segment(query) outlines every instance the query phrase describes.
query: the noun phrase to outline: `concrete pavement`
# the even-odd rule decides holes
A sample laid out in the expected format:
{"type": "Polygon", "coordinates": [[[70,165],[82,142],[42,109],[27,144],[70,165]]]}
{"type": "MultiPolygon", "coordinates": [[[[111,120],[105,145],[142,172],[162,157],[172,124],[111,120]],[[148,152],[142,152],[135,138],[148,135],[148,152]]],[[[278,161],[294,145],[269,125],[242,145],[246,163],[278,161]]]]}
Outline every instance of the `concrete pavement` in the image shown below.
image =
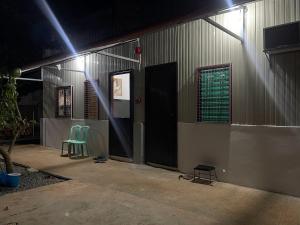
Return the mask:
{"type": "Polygon", "coordinates": [[[19,225],[86,224],[141,225],[152,225],[156,224],[167,225],[181,224],[192,225],[253,225],[300,225],[300,199],[293,197],[217,182],[212,186],[192,183],[184,180],[178,180],[179,173],[151,167],[144,165],[138,165],[110,160],[104,164],[96,164],[90,159],[72,160],[60,157],[58,150],[43,147],[35,145],[18,146],[13,154],[13,161],[28,165],[34,168],[71,178],[72,180],[52,185],[37,188],[26,191],[6,195],[0,198],[0,225],[18,221],[19,225]]]}

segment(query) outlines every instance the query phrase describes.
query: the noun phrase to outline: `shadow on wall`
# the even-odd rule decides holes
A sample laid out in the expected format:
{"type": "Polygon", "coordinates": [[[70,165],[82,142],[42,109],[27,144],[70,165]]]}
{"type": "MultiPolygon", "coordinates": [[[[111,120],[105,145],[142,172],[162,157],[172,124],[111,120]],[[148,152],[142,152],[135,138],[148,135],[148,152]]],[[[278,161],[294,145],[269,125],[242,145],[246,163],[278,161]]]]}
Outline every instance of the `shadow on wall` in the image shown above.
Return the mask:
{"type": "Polygon", "coordinates": [[[300,90],[300,80],[298,77],[300,69],[300,51],[296,52],[291,52],[274,55],[270,55],[270,66],[272,71],[274,75],[274,82],[275,90],[273,94],[273,98],[275,105],[279,112],[280,124],[277,119],[275,122],[276,125],[295,126],[300,126],[300,109],[299,105],[300,101],[300,94],[298,90],[300,90]]]}
{"type": "Polygon", "coordinates": [[[300,69],[300,51],[296,52],[291,52],[274,55],[270,55],[269,61],[262,51],[262,49],[257,49],[256,45],[246,39],[245,44],[242,51],[245,59],[244,63],[244,74],[232,74],[235,76],[242,76],[242,79],[237,80],[237,77],[233,77],[233,88],[240,87],[240,96],[233,96],[233,100],[238,102],[233,102],[233,106],[237,103],[239,105],[244,107],[237,108],[233,108],[233,112],[234,116],[233,123],[260,125],[294,126],[300,125],[300,108],[298,107],[300,99],[300,95],[296,90],[300,88],[300,81],[297,77],[298,72],[300,69]]]}
{"type": "Polygon", "coordinates": [[[74,120],[66,119],[43,118],[43,145],[48,147],[52,147],[57,149],[61,149],[61,145],[62,141],[68,138],[69,133],[71,126],[78,124],[79,125],[86,125],[90,126],[88,141],[88,150],[92,156],[96,156],[103,155],[108,156],[108,121],[102,120],[80,120],[72,119],[74,120]]]}

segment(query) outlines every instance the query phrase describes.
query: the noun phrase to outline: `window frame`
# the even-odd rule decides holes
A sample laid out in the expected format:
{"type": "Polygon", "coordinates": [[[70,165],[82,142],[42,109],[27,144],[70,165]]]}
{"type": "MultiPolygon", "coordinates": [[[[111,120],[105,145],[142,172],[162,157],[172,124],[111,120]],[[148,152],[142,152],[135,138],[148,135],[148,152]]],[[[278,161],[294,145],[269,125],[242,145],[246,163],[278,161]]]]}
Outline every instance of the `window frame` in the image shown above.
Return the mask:
{"type": "MultiPolygon", "coordinates": [[[[56,110],[55,114],[56,118],[71,118],[72,120],[73,116],[73,86],[71,85],[67,85],[69,86],[62,86],[56,87],[56,103],[55,108],[56,106],[56,110]],[[66,115],[64,111],[64,115],[59,115],[59,94],[58,94],[60,90],[64,90],[65,93],[65,90],[70,89],[71,93],[71,111],[70,115],[66,115]]],[[[64,107],[66,107],[66,98],[64,98],[64,107]]]]}
{"type": "Polygon", "coordinates": [[[113,97],[112,88],[113,86],[112,77],[116,75],[120,75],[124,74],[129,73],[130,77],[130,115],[130,121],[134,121],[135,113],[134,109],[135,107],[134,95],[135,91],[134,86],[134,70],[132,69],[125,69],[127,70],[123,70],[111,72],[109,74],[109,86],[108,84],[109,92],[109,112],[113,119],[127,119],[129,118],[124,118],[114,117],[112,112],[113,110],[113,97]]]}
{"type": "Polygon", "coordinates": [[[196,87],[196,123],[203,124],[226,124],[231,125],[232,123],[232,63],[229,63],[225,64],[219,64],[207,66],[204,66],[196,68],[196,77],[195,81],[196,87]],[[201,113],[200,110],[200,106],[201,102],[200,93],[201,89],[199,81],[200,81],[201,77],[201,71],[211,69],[220,69],[222,68],[228,68],[229,70],[229,121],[227,122],[208,121],[204,121],[198,120],[199,116],[197,116],[201,113]]]}

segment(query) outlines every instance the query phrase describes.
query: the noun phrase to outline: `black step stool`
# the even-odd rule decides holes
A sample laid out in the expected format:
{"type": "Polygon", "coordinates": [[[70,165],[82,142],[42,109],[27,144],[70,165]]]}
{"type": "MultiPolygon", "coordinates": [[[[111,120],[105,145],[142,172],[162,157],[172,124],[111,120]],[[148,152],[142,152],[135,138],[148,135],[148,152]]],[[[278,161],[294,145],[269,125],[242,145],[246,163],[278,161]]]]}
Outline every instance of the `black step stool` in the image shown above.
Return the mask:
{"type": "Polygon", "coordinates": [[[196,179],[196,172],[198,172],[197,175],[198,175],[198,179],[201,179],[201,174],[205,175],[209,175],[209,182],[212,183],[212,177],[214,177],[216,181],[217,179],[217,175],[215,169],[215,167],[213,166],[203,165],[199,165],[194,168],[194,176],[193,181],[197,180],[196,179]],[[205,173],[201,173],[201,171],[205,171],[205,173]]]}

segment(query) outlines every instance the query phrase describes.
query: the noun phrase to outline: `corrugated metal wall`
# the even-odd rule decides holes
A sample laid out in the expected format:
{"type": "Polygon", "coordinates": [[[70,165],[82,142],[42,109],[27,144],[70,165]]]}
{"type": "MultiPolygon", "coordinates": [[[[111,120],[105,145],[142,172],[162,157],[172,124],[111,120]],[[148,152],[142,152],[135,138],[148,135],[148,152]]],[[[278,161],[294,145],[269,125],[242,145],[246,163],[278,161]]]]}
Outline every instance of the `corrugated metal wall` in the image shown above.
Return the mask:
{"type": "MultiPolygon", "coordinates": [[[[232,63],[233,73],[232,81],[233,123],[248,124],[295,125],[300,125],[300,96],[299,92],[300,80],[297,76],[300,72],[300,52],[289,53],[271,57],[270,64],[263,52],[263,27],[270,26],[300,20],[300,0],[266,0],[247,4],[248,10],[246,17],[246,36],[244,44],[202,20],[198,20],[168,28],[154,33],[145,34],[141,39],[143,50],[143,66],[155,65],[174,61],[178,61],[178,120],[182,122],[196,122],[196,106],[195,73],[196,68],[202,66],[227,63],[232,63]]],[[[137,67],[135,64],[93,54],[87,57],[86,69],[94,78],[98,78],[104,94],[107,96],[108,72],[137,67]]],[[[78,74],[67,72],[63,72],[61,76],[64,82],[76,85],[75,91],[74,118],[83,118],[83,94],[82,90],[84,77],[78,74]]],[[[60,85],[59,81],[50,69],[44,69],[44,77],[52,82],[44,82],[44,99],[45,117],[53,117],[54,113],[50,109],[54,102],[48,97],[53,95],[53,86],[60,85]]],[[[123,46],[111,50],[112,52],[133,57],[132,46],[123,46]]],[[[220,23],[224,23],[225,15],[219,15],[211,18],[220,23]]],[[[100,110],[101,114],[100,119],[107,119],[104,110],[100,110]]],[[[64,67],[73,68],[72,62],[64,63],[64,67]]]]}
{"type": "MultiPolygon", "coordinates": [[[[100,88],[101,98],[104,102],[100,102],[99,118],[102,120],[108,119],[104,105],[107,105],[108,93],[108,77],[110,72],[129,69],[137,69],[137,64],[110,57],[97,54],[88,54],[90,55],[83,56],[75,60],[71,60],[60,63],[60,67],[68,70],[59,70],[55,68],[56,64],[51,66],[42,68],[43,72],[44,82],[44,118],[55,118],[55,87],[62,86],[73,85],[73,118],[78,119],[84,119],[84,82],[86,79],[84,73],[71,71],[70,70],[86,71],[87,76],[89,76],[93,79],[98,81],[100,88]]],[[[133,58],[134,52],[130,53],[129,49],[134,49],[134,42],[123,47],[119,46],[106,51],[108,52],[128,56],[133,58]]]]}
{"type": "MultiPolygon", "coordinates": [[[[233,86],[232,91],[233,109],[233,123],[248,124],[298,125],[300,117],[299,107],[300,95],[294,91],[299,87],[296,77],[300,62],[300,53],[289,53],[271,58],[272,69],[263,51],[263,27],[270,26],[300,20],[300,0],[266,0],[246,5],[248,9],[246,16],[246,39],[243,46],[240,42],[202,20],[198,20],[148,35],[143,38],[144,60],[146,66],[174,61],[178,61],[179,80],[178,84],[179,98],[179,121],[196,122],[196,94],[194,80],[196,67],[218,64],[232,63],[233,69],[233,86]]],[[[220,23],[224,23],[224,14],[212,18],[220,23]]]]}

